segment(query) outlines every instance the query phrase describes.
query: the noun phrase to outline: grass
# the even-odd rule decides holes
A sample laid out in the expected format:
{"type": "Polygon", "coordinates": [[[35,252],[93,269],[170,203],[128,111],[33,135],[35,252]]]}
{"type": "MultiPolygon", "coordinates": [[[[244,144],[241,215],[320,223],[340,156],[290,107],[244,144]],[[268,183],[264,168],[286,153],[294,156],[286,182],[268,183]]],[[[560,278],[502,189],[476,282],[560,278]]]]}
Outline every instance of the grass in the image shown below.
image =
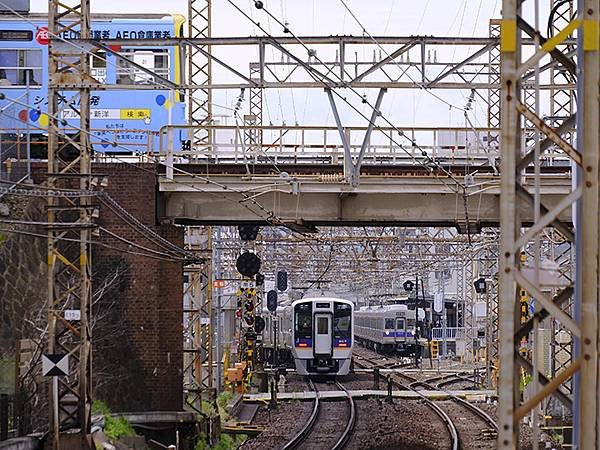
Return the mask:
{"type": "Polygon", "coordinates": [[[218,443],[214,446],[211,447],[208,443],[205,435],[201,435],[201,436],[195,447],[195,450],[233,450],[237,449],[240,445],[244,443],[248,436],[245,435],[237,435],[233,437],[227,434],[221,434],[218,443]]]}
{"type": "Polygon", "coordinates": [[[100,400],[94,400],[92,407],[92,412],[98,414],[102,414],[105,420],[104,433],[110,440],[117,440],[126,436],[133,436],[136,434],[130,422],[126,419],[122,417],[115,417],[111,416],[110,409],[106,403],[100,400]]]}

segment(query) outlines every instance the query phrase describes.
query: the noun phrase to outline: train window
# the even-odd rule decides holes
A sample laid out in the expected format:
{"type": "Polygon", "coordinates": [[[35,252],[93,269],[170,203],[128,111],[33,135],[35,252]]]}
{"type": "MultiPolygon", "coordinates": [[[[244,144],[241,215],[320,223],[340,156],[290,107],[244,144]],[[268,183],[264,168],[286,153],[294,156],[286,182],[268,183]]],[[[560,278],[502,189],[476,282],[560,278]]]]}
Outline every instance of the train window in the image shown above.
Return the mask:
{"type": "Polygon", "coordinates": [[[106,69],[107,65],[106,58],[106,52],[102,51],[99,51],[90,57],[90,72],[93,77],[101,83],[105,83],[107,73],[106,69]]]}
{"type": "Polygon", "coordinates": [[[387,330],[394,329],[394,319],[390,318],[386,318],[385,321],[385,329],[387,330]]]}
{"type": "Polygon", "coordinates": [[[397,327],[396,328],[401,330],[405,330],[405,320],[402,318],[398,318],[396,319],[397,323],[397,327]]]}
{"type": "Polygon", "coordinates": [[[317,333],[320,334],[328,334],[329,330],[328,331],[329,325],[329,319],[326,317],[318,317],[317,322],[317,333]]]}
{"type": "Polygon", "coordinates": [[[295,306],[295,315],[294,319],[295,327],[295,339],[312,339],[312,304],[308,303],[304,303],[295,306]]]}
{"type": "Polygon", "coordinates": [[[19,86],[26,86],[28,82],[30,86],[39,86],[42,79],[42,51],[35,49],[0,49],[0,86],[8,86],[12,85],[19,86]]]}
{"type": "Polygon", "coordinates": [[[346,304],[338,303],[334,303],[334,337],[340,339],[346,339],[351,338],[351,314],[352,310],[350,305],[346,304]]]}
{"type": "MultiPolygon", "coordinates": [[[[165,49],[129,49],[123,50],[120,54],[130,61],[153,72],[158,76],[165,78],[169,78],[169,51],[166,47],[165,49]]],[[[131,64],[127,61],[119,58],[117,66],[117,84],[151,84],[155,82],[155,77],[152,75],[131,64]]]]}

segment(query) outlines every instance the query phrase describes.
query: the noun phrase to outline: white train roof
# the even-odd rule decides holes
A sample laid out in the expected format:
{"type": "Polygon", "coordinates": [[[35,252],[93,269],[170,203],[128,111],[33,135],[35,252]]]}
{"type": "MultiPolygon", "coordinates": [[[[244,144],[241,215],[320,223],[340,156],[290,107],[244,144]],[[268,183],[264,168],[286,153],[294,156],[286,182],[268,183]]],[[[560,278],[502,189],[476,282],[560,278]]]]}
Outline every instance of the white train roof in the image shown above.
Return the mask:
{"type": "Polygon", "coordinates": [[[347,304],[354,306],[353,302],[348,300],[334,297],[311,297],[309,298],[303,298],[292,302],[292,307],[296,305],[296,304],[305,303],[311,303],[329,301],[334,301],[347,304]]]}

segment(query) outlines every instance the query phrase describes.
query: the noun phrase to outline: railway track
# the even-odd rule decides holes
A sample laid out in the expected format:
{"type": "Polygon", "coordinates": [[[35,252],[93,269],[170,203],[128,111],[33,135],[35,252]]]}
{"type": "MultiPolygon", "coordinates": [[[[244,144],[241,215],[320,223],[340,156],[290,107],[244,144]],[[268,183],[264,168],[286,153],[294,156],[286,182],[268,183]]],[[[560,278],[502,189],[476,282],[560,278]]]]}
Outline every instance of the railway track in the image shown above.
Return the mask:
{"type": "MultiPolygon", "coordinates": [[[[435,403],[429,399],[415,388],[400,381],[400,374],[391,374],[390,377],[391,381],[399,388],[405,390],[410,390],[416,393],[422,399],[429,409],[433,411],[440,419],[442,421],[448,432],[451,444],[450,447],[453,450],[459,450],[461,447],[458,431],[453,421],[447,413],[435,403]]],[[[377,367],[377,361],[371,361],[370,359],[363,356],[360,360],[356,360],[354,364],[368,368],[377,367]]]]}
{"type": "MultiPolygon", "coordinates": [[[[301,448],[331,450],[340,450],[344,448],[348,442],[352,434],[356,420],[356,409],[354,401],[347,389],[340,383],[336,381],[335,386],[340,390],[346,392],[346,398],[343,402],[337,401],[326,401],[322,399],[319,390],[313,381],[309,379],[308,383],[311,389],[316,394],[313,408],[307,421],[302,428],[283,448],[283,450],[291,450],[301,448]],[[347,422],[340,436],[338,428],[338,421],[344,410],[346,410],[347,422]]],[[[324,383],[317,383],[322,387],[327,385],[324,383]]]]}
{"type": "Polygon", "coordinates": [[[468,440],[470,444],[476,442],[479,444],[478,448],[487,448],[481,444],[486,441],[489,443],[489,448],[495,448],[495,441],[498,431],[498,427],[494,419],[482,409],[475,405],[441,388],[450,382],[471,381],[457,374],[432,378],[426,381],[419,380],[409,375],[400,373],[399,376],[410,382],[409,387],[416,389],[416,386],[422,386],[429,389],[442,391],[452,400],[448,402],[441,401],[440,403],[446,405],[445,409],[453,418],[454,423],[460,428],[460,448],[467,448],[464,442],[468,440]],[[470,415],[484,425],[479,429],[463,414],[466,409],[470,415]],[[451,408],[452,404],[460,406],[458,408],[451,408]]]}

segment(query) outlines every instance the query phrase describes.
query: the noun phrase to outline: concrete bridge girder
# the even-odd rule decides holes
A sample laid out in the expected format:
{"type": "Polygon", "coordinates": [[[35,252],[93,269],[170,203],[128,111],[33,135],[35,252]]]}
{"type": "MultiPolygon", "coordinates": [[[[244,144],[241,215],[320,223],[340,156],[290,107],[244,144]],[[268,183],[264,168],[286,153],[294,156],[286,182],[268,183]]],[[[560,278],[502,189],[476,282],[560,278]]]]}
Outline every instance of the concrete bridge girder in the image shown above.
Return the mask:
{"type": "MultiPolygon", "coordinates": [[[[280,178],[268,177],[249,178],[241,175],[211,176],[208,182],[185,176],[176,176],[174,180],[160,179],[160,190],[163,194],[163,219],[186,224],[201,224],[272,223],[280,225],[351,225],[450,226],[464,227],[467,220],[471,226],[499,226],[499,188],[495,185],[477,192],[470,190],[467,199],[468,214],[465,213],[465,204],[462,192],[455,192],[456,184],[444,184],[432,177],[404,177],[400,178],[366,177],[356,189],[344,184],[301,180],[282,183],[280,178]]],[[[557,177],[542,186],[542,203],[551,210],[570,189],[570,179],[557,177]]],[[[522,220],[525,224],[533,222],[533,208],[522,206],[520,210],[522,220]]],[[[570,223],[571,210],[564,210],[560,218],[570,223]]]]}

